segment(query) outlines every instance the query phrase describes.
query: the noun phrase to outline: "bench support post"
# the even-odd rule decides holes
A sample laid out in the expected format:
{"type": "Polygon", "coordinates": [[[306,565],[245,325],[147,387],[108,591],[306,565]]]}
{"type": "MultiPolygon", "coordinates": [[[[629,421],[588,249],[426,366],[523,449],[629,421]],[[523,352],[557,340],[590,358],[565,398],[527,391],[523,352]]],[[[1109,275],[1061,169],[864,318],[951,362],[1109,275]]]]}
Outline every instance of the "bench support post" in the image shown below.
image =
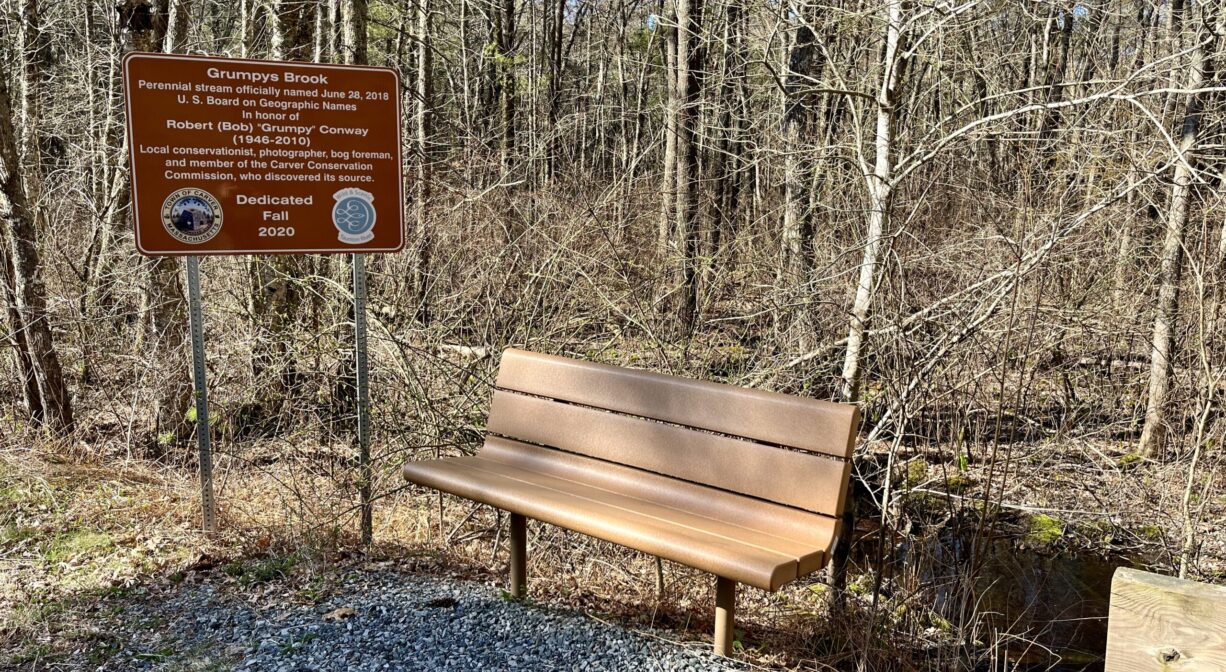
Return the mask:
{"type": "Polygon", "coordinates": [[[717,656],[728,656],[733,650],[735,612],[736,582],[728,578],[717,577],[716,596],[716,606],[714,644],[714,651],[717,656]]]}
{"type": "Polygon", "coordinates": [[[513,597],[520,598],[525,597],[527,593],[526,578],[526,519],[523,515],[510,513],[510,592],[513,597]]]}

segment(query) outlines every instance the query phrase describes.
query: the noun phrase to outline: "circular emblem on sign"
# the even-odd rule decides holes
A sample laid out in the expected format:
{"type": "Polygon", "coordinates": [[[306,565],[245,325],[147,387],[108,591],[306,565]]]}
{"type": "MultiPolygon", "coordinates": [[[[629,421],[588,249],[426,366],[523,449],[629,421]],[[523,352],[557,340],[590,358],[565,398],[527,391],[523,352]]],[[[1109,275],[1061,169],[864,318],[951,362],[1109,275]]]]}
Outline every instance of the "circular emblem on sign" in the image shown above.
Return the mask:
{"type": "Polygon", "coordinates": [[[184,243],[197,244],[208,241],[220,231],[223,223],[223,213],[219,201],[208,192],[197,188],[183,188],[172,193],[165,199],[161,213],[163,224],[172,237],[184,243]]]}
{"type": "Polygon", "coordinates": [[[374,236],[372,230],[376,221],[376,212],[373,206],[374,195],[359,188],[346,188],[334,193],[335,204],[332,211],[333,222],[339,232],[338,240],[351,244],[360,244],[370,241],[374,236]]]}

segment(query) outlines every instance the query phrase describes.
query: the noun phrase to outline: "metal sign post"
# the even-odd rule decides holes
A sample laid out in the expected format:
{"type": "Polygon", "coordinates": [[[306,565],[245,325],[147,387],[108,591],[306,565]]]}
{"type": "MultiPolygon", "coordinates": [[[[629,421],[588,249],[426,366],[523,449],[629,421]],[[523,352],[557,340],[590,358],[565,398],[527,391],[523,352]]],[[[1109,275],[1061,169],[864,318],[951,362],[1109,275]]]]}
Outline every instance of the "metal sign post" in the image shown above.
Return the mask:
{"type": "Polygon", "coordinates": [[[367,290],[363,254],[351,254],[353,280],[355,359],[357,398],[356,438],[359,450],[359,489],[361,513],[360,532],[362,545],[370,545],[372,538],[372,521],[370,445],[369,389],[367,350],[366,315],[367,290]]]}
{"type": "Polygon", "coordinates": [[[193,359],[193,375],[195,391],[196,429],[199,457],[203,530],[207,533],[216,532],[216,510],[213,489],[213,476],[204,343],[199,266],[199,257],[189,255],[186,259],[188,286],[189,314],[193,359]]]}

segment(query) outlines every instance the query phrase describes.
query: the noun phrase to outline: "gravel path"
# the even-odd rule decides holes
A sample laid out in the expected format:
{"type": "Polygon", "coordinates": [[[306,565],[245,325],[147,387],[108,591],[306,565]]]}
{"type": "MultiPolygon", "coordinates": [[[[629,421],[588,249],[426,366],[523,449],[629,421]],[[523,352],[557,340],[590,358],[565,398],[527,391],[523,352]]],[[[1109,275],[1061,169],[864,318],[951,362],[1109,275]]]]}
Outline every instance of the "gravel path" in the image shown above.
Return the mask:
{"type": "Polygon", "coordinates": [[[302,604],[274,596],[252,601],[240,593],[208,582],[184,584],[138,601],[125,600],[121,609],[111,606],[110,631],[98,645],[79,652],[77,660],[83,670],[255,670],[275,672],[409,670],[719,670],[730,667],[701,644],[680,645],[591,619],[584,614],[506,601],[496,588],[475,582],[442,579],[385,571],[357,571],[346,574],[319,604],[302,604]],[[108,638],[112,645],[102,654],[99,649],[108,638]]]}

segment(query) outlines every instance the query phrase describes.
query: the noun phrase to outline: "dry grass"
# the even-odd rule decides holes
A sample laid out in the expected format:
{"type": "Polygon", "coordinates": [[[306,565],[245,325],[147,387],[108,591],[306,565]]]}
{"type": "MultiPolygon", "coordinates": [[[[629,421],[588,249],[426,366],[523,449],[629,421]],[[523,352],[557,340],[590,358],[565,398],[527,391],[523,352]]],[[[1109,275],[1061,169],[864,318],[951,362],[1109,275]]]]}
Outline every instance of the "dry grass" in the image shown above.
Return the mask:
{"type": "MultiPolygon", "coordinates": [[[[222,534],[207,540],[197,532],[196,484],[191,469],[126,458],[88,458],[63,446],[47,445],[39,449],[10,449],[0,454],[0,654],[10,665],[29,665],[97,641],[90,615],[100,599],[146,583],[175,582],[203,571],[221,571],[242,591],[273,582],[277,590],[320,591],[336,568],[360,558],[411,571],[501,581],[506,569],[505,515],[446,496],[440,521],[437,494],[417,489],[385,487],[377,508],[374,549],[357,554],[353,487],[322,470],[318,460],[284,459],[253,467],[249,460],[223,459],[219,463],[222,534]]],[[[982,619],[953,624],[933,608],[933,585],[918,557],[912,567],[891,567],[881,587],[864,559],[852,576],[843,611],[832,615],[833,592],[813,576],[772,595],[750,589],[741,591],[738,642],[744,660],[770,668],[844,668],[863,658],[871,669],[927,669],[934,659],[957,656],[956,642],[967,629],[980,633],[976,657],[993,656],[989,645],[996,633],[982,619]]],[[[1039,514],[1060,521],[1054,538],[1041,539],[1053,550],[1112,550],[1168,564],[1179,547],[1177,498],[1180,466],[1136,463],[1108,444],[1017,451],[1027,477],[1010,481],[1001,506],[998,526],[1036,544],[1026,523],[1039,514]],[[1110,508],[1100,499],[1113,492],[1110,508]]],[[[666,593],[657,596],[653,558],[544,524],[530,526],[532,599],[633,627],[657,627],[678,639],[702,640],[710,638],[714,584],[708,575],[665,562],[666,593]]],[[[986,476],[981,465],[962,470],[940,461],[940,454],[918,452],[901,459],[895,487],[902,489],[900,519],[921,540],[926,522],[943,517],[953,501],[963,512],[976,507],[986,476]]],[[[1197,577],[1219,576],[1226,564],[1222,532],[1210,524],[1201,529],[1197,577]]],[[[1218,490],[1201,518],[1210,522],[1226,516],[1226,500],[1218,490]]],[[[881,536],[873,518],[858,525],[864,549],[881,536]]],[[[882,454],[871,452],[863,461],[867,471],[882,454]]],[[[390,466],[382,476],[389,482],[396,478],[390,466]]]]}

